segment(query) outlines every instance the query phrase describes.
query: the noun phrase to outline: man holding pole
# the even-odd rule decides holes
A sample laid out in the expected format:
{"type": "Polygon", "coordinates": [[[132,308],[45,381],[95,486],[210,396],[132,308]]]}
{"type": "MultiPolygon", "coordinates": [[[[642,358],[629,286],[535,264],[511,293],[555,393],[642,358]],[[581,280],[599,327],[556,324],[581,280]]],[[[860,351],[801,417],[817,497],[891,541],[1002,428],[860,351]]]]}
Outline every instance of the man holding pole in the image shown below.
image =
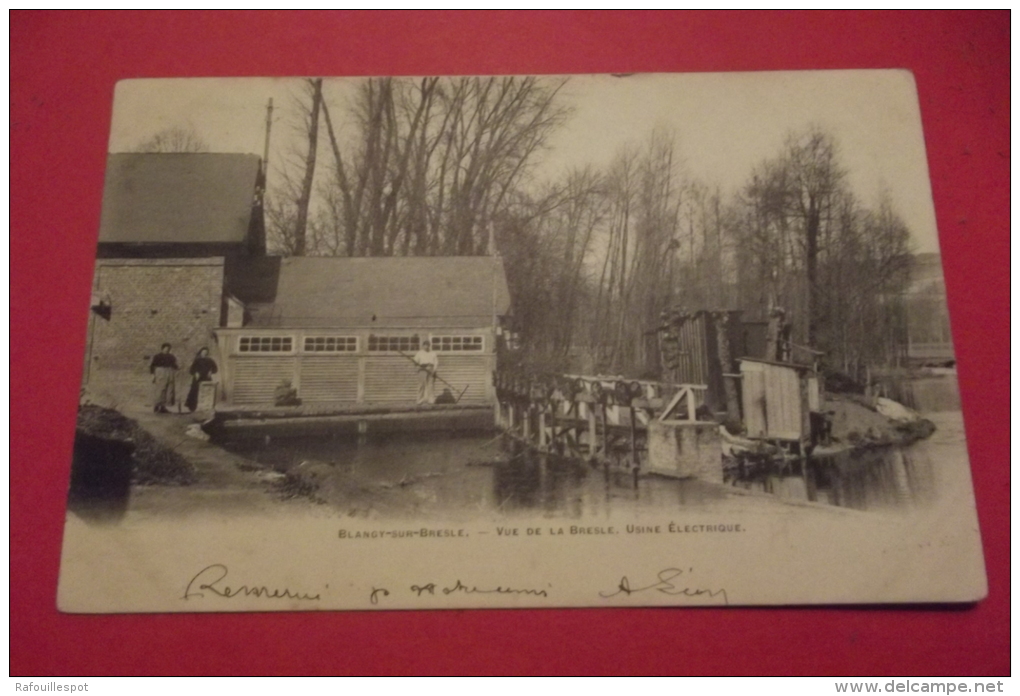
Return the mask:
{"type": "Polygon", "coordinates": [[[425,338],[421,343],[421,348],[412,358],[418,368],[420,379],[417,404],[432,404],[435,400],[435,383],[438,366],[438,355],[431,351],[429,339],[425,338]]]}

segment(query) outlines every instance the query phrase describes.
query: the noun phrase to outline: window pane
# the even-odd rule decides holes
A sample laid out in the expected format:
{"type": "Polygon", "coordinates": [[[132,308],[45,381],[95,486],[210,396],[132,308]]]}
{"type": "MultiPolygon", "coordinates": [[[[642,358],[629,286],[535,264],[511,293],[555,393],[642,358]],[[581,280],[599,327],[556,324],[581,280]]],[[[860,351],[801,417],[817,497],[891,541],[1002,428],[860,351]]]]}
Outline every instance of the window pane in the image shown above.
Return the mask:
{"type": "MultiPolygon", "coordinates": [[[[325,337],[319,336],[317,337],[305,337],[304,342],[304,350],[307,352],[353,352],[357,351],[357,338],[350,336],[333,336],[325,337]]],[[[373,346],[375,345],[374,339],[370,338],[369,345],[369,350],[374,350],[373,346]]]]}
{"type": "Polygon", "coordinates": [[[479,336],[443,336],[433,338],[433,345],[437,351],[446,352],[483,351],[483,337],[479,336]]]}
{"type": "MultiPolygon", "coordinates": [[[[420,341],[418,336],[379,336],[371,335],[368,341],[368,350],[372,352],[416,352],[420,346],[420,341]]],[[[348,338],[350,348],[347,350],[356,350],[356,339],[352,338],[348,338]]]]}
{"type": "Polygon", "coordinates": [[[249,337],[240,337],[238,347],[239,352],[291,352],[293,344],[293,337],[249,337]]]}

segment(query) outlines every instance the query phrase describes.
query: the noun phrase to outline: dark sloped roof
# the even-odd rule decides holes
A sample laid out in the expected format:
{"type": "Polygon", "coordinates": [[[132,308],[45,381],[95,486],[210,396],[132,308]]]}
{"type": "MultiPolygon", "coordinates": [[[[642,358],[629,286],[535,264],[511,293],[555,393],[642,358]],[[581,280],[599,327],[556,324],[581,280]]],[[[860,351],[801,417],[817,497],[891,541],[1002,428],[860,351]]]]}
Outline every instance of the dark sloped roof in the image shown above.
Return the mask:
{"type": "MultiPolygon", "coordinates": [[[[392,327],[396,326],[463,325],[475,322],[489,323],[493,314],[508,314],[510,301],[503,264],[500,259],[491,257],[395,257],[349,258],[296,257],[281,259],[275,281],[275,298],[252,309],[253,324],[288,327],[365,326],[392,327]]],[[[275,279],[267,277],[268,264],[254,261],[250,269],[267,289],[275,279]]]]}
{"type": "Polygon", "coordinates": [[[243,243],[248,233],[260,162],[259,156],[243,154],[184,153],[125,153],[108,155],[99,238],[100,243],[126,244],[209,243],[243,243]]]}
{"type": "Polygon", "coordinates": [[[247,305],[272,303],[276,297],[281,265],[284,257],[274,256],[244,256],[228,255],[225,259],[225,290],[247,305]]]}

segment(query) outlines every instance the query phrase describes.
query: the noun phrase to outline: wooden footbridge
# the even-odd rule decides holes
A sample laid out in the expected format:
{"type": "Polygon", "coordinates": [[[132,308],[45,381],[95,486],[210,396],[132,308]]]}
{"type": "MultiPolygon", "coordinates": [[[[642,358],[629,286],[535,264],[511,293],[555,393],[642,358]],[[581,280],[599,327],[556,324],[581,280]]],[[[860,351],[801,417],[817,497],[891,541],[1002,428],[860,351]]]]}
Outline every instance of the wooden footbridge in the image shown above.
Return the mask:
{"type": "Polygon", "coordinates": [[[509,439],[542,453],[547,453],[585,462],[610,472],[614,467],[631,472],[636,481],[642,470],[679,476],[702,475],[705,463],[711,471],[706,478],[716,479],[715,469],[721,473],[721,454],[717,424],[705,404],[706,386],[627,379],[615,376],[555,375],[531,375],[505,371],[495,374],[497,424],[509,439]]]}

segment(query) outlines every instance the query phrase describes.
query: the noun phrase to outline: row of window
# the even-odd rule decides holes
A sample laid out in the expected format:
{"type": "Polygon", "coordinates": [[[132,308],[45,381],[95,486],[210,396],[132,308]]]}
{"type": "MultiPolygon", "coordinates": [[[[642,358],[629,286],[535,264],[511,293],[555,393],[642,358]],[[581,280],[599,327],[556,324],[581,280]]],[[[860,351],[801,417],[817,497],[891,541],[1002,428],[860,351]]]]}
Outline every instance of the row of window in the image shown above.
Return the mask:
{"type": "Polygon", "coordinates": [[[431,344],[432,349],[439,352],[481,351],[483,346],[482,340],[482,336],[442,336],[433,338],[431,344]]]}
{"type": "MultiPolygon", "coordinates": [[[[242,353],[293,353],[294,338],[289,336],[243,336],[239,338],[238,350],[242,353]]],[[[303,349],[305,353],[337,353],[358,351],[358,338],[354,336],[308,336],[304,338],[303,349]]],[[[419,336],[385,336],[369,335],[368,340],[368,352],[397,352],[410,353],[417,352],[421,346],[419,336]]],[[[439,352],[479,352],[483,350],[483,336],[438,336],[431,339],[432,350],[439,352]]]]}
{"type": "Polygon", "coordinates": [[[368,339],[368,350],[371,352],[415,352],[419,350],[420,344],[418,336],[382,336],[370,335],[368,339]]]}

